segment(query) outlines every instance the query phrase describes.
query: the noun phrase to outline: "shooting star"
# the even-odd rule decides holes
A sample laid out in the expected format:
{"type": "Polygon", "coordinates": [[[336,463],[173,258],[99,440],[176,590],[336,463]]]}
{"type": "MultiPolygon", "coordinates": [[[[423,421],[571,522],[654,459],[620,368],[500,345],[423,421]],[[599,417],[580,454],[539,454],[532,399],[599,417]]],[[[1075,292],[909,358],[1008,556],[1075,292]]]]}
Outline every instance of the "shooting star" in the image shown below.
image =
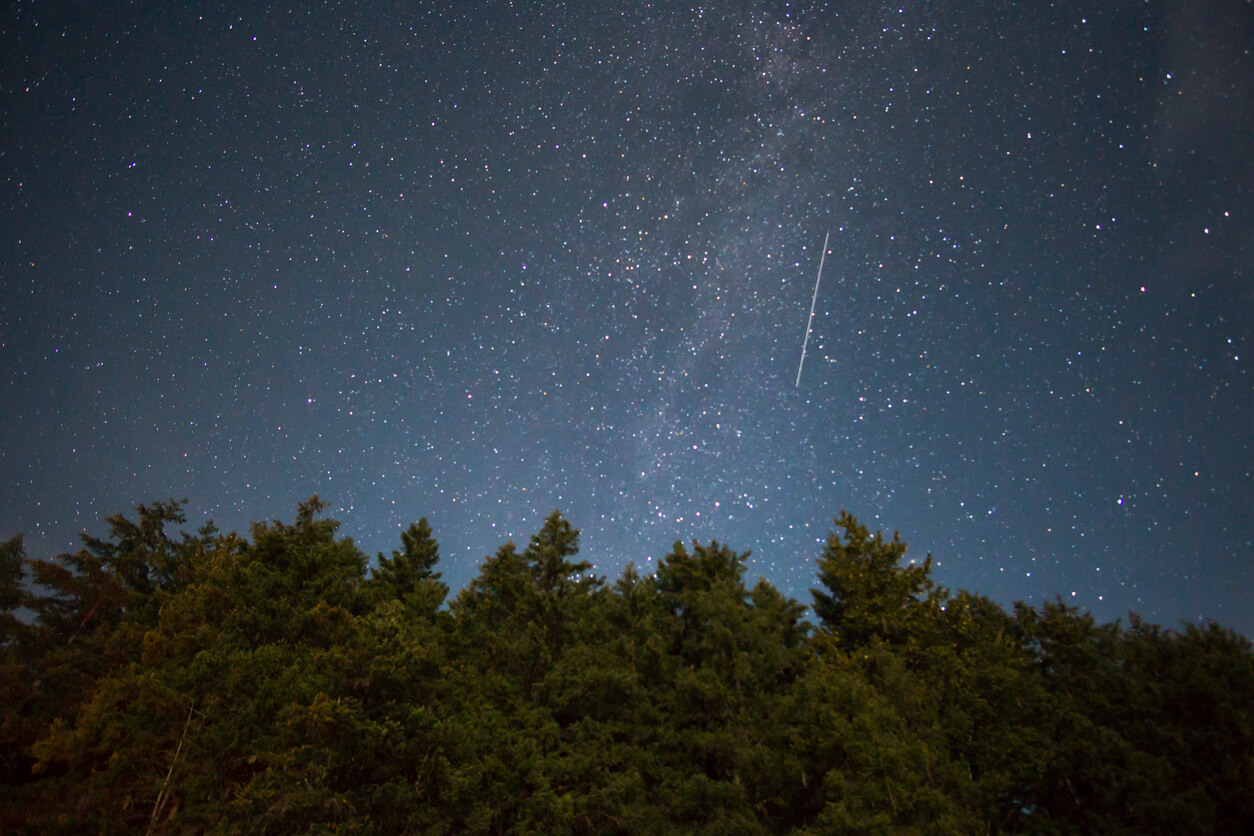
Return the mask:
{"type": "Polygon", "coordinates": [[[806,350],[813,320],[818,291],[821,280],[823,265],[830,235],[830,229],[825,236],[825,238],[813,294],[812,301],[806,328],[796,380],[795,388],[799,388],[800,379],[806,355],[806,350]]]}

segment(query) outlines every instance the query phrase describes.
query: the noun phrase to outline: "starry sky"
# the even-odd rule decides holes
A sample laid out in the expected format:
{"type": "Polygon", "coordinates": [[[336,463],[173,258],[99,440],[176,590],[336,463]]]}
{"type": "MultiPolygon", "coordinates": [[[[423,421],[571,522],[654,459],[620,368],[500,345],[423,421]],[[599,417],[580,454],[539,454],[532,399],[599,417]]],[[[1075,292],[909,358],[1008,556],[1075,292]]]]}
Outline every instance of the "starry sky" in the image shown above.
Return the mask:
{"type": "Polygon", "coordinates": [[[645,2],[307,3],[5,2],[0,38],[0,537],[23,532],[32,557],[76,549],[78,531],[104,534],[104,517],[156,499],[186,498],[190,529],[211,518],[226,531],[293,514],[315,492],[367,554],[399,548],[399,530],[426,515],[440,541],[445,579],[458,589],[505,540],[523,544],[555,507],[582,530],[582,555],[613,580],[630,560],[647,570],[678,540],[717,540],[753,553],[748,568],[807,603],[821,546],[842,507],[874,528],[897,529],[943,585],[1036,604],[1056,595],[1106,621],[1133,611],[1169,627],[1208,618],[1254,636],[1254,8],[1248,0],[1116,2],[645,2]],[[796,379],[812,297],[815,311],[804,366],[796,379]]]}

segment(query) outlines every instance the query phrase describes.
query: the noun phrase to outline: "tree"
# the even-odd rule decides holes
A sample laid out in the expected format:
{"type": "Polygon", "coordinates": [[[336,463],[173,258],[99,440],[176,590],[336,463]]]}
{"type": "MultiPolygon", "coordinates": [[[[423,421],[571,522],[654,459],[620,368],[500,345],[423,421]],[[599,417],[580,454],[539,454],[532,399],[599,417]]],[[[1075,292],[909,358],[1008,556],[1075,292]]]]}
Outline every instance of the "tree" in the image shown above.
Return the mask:
{"type": "Polygon", "coordinates": [[[1049,832],[1172,833],[1184,832],[1254,833],[1254,689],[1254,657],[1249,640],[1214,625],[1188,625],[1182,633],[1163,630],[1131,615],[1129,630],[1117,623],[1103,624],[1058,600],[1038,609],[1017,604],[1016,618],[1024,646],[1032,653],[1048,701],[1039,721],[1048,742],[1039,772],[1028,785],[1028,798],[1043,822],[1055,823],[1049,832]]]}
{"type": "MultiPolygon", "coordinates": [[[[29,725],[20,708],[30,697],[32,678],[21,647],[27,627],[14,613],[27,597],[23,581],[26,558],[22,535],[18,535],[0,545],[0,786],[13,785],[28,775],[29,760],[22,751],[31,740],[29,725]]],[[[5,801],[4,794],[0,791],[0,805],[5,801]]],[[[4,825],[5,817],[0,813],[0,825],[4,825]]]]}
{"type": "Polygon", "coordinates": [[[705,545],[694,542],[691,553],[679,542],[660,562],[653,586],[662,617],[653,619],[656,638],[647,642],[640,658],[650,701],[659,708],[663,719],[651,749],[658,763],[646,772],[658,800],[669,809],[672,822],[694,832],[762,832],[787,820],[787,753],[782,744],[786,734],[776,723],[772,705],[788,691],[804,666],[806,626],[800,620],[805,609],[760,580],[751,592],[745,588],[743,577],[747,556],[716,542],[705,545]]]}
{"type": "Polygon", "coordinates": [[[22,624],[13,613],[21,606],[26,596],[24,585],[24,565],[27,560],[22,536],[18,535],[0,544],[0,647],[7,644],[22,631],[22,624]]]}
{"type": "Polygon", "coordinates": [[[843,511],[837,523],[845,536],[831,535],[819,563],[819,578],[828,591],[814,590],[815,610],[826,632],[814,645],[829,665],[853,667],[897,717],[899,736],[881,747],[884,752],[899,751],[904,759],[896,765],[899,787],[914,784],[912,792],[887,795],[892,820],[901,826],[910,821],[948,821],[950,830],[1016,831],[1024,825],[1026,785],[1041,767],[1045,737],[1037,728],[1043,700],[1030,655],[1021,647],[1014,620],[989,599],[963,592],[953,595],[930,580],[931,557],[921,564],[900,566],[907,548],[896,533],[889,542],[878,531],[874,537],[851,515],[843,511]]]}
{"type": "Polygon", "coordinates": [[[75,553],[62,554],[52,561],[26,561],[32,572],[33,588],[49,590],[48,594],[32,594],[28,600],[42,639],[53,644],[69,643],[98,628],[115,626],[126,612],[148,619],[154,618],[153,595],[176,588],[181,582],[182,553],[190,545],[187,537],[181,545],[166,534],[165,525],[186,522],[179,502],[171,501],[137,506],[138,521],[133,523],[120,513],[107,519],[111,540],[81,534],[84,548],[75,553]]]}
{"type": "MultiPolygon", "coordinates": [[[[55,791],[62,803],[37,815],[42,830],[132,832],[147,828],[200,831],[228,819],[249,819],[285,831],[350,820],[371,761],[360,757],[378,746],[382,733],[353,690],[362,662],[349,651],[364,644],[356,638],[368,602],[361,593],[366,558],[347,540],[336,540],[334,521],[314,519],[324,505],[315,497],[299,507],[295,525],[256,523],[251,544],[234,535],[197,540],[185,550],[180,582],[154,599],[160,607],[121,607],[116,634],[133,636],[125,663],[97,669],[74,709],[52,724],[31,748],[45,792],[55,791]]],[[[107,561],[102,568],[83,561],[115,587],[130,594],[137,581],[120,579],[107,561]]]]}
{"type": "Polygon", "coordinates": [[[586,717],[601,700],[593,684],[599,677],[587,667],[597,651],[594,638],[607,635],[596,625],[603,597],[603,580],[589,574],[591,563],[572,560],[578,552],[578,531],[555,510],[521,554],[511,542],[501,547],[451,605],[453,656],[459,660],[450,677],[457,691],[450,726],[459,729],[457,751],[467,753],[452,761],[449,802],[454,829],[467,832],[512,831],[558,832],[573,826],[575,789],[589,780],[590,762],[575,770],[586,717]]]}
{"type": "MultiPolygon", "coordinates": [[[[64,768],[60,761],[44,763],[32,753],[36,742],[58,732],[58,723],[71,728],[100,679],[135,663],[141,654],[143,629],[155,622],[161,600],[181,587],[186,554],[194,545],[194,538],[171,539],[165,526],[185,522],[180,503],[173,501],[138,506],[135,522],[120,514],[108,517],[109,539],[82,534],[83,548],[47,561],[22,558],[32,583],[18,592],[34,618],[30,625],[21,627],[5,654],[5,671],[12,676],[2,714],[4,764],[13,792],[21,795],[29,808],[60,812],[64,768]],[[37,768],[43,773],[38,781],[32,770],[37,768]]],[[[10,546],[5,555],[11,559],[20,556],[10,546]]]]}
{"type": "Polygon", "coordinates": [[[541,530],[530,538],[529,544],[523,555],[529,564],[534,585],[541,594],[562,594],[585,579],[592,565],[586,561],[571,562],[567,559],[579,554],[579,532],[556,509],[547,517],[541,530]]]}
{"type": "Polygon", "coordinates": [[[835,522],[843,532],[843,542],[837,534],[830,535],[819,560],[819,579],[827,591],[812,590],[814,600],[813,609],[823,627],[839,637],[844,646],[857,646],[878,638],[893,643],[903,642],[909,633],[911,616],[918,611],[918,604],[926,600],[934,585],[929,578],[931,563],[930,555],[921,565],[898,566],[907,549],[896,532],[888,543],[879,531],[872,538],[867,529],[845,510],[835,522]]]}
{"type": "Polygon", "coordinates": [[[139,519],[110,518],[110,539],[84,538],[83,550],[45,563],[25,561],[20,537],[0,545],[0,614],[29,602],[36,620],[9,630],[0,650],[0,831],[182,834],[233,831],[240,821],[261,832],[891,834],[1250,833],[1254,827],[1254,652],[1248,640],[1212,624],[1165,631],[1132,616],[1128,627],[1105,625],[1059,602],[1007,612],[985,597],[933,584],[928,563],[902,566],[905,543],[870,533],[845,513],[819,560],[818,631],[802,621],[803,608],[763,580],[745,586],[746,555],[719,543],[675,545],[649,576],[630,567],[608,588],[578,556],[580,533],[555,511],[523,550],[505,543],[443,612],[437,544],[425,519],[409,527],[367,580],[366,558],[313,498],[299,506],[294,523],[255,523],[248,539],[207,526],[178,540],[162,528],[182,517],[175,504],[140,507],[139,519]],[[23,567],[53,586],[26,590],[23,567]]]}
{"type": "Polygon", "coordinates": [[[371,584],[385,598],[409,599],[418,611],[433,612],[442,604],[448,592],[448,586],[440,581],[441,573],[433,570],[439,560],[438,545],[427,520],[424,516],[415,524],[411,524],[401,535],[403,551],[393,550],[391,558],[379,553],[378,564],[371,577],[371,584]]]}

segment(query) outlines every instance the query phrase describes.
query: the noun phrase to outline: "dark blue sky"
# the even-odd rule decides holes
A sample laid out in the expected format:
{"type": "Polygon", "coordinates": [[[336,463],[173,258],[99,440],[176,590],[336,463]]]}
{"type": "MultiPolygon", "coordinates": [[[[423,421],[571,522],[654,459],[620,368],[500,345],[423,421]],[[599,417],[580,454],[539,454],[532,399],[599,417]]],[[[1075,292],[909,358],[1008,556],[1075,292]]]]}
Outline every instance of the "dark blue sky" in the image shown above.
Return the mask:
{"type": "Polygon", "coordinates": [[[1056,594],[1106,620],[1133,610],[1169,626],[1205,617],[1254,634],[1254,283],[1254,13],[1247,1],[1165,3],[730,3],[222,4],[198,12],[176,3],[5,3],[0,44],[0,536],[23,532],[35,557],[73,549],[77,531],[103,534],[103,517],[155,499],[187,497],[190,520],[241,530],[253,519],[292,518],[297,502],[317,492],[368,553],[398,547],[400,528],[427,515],[441,541],[445,576],[456,588],[507,538],[524,543],[555,506],[583,530],[583,556],[613,578],[630,559],[646,567],[678,539],[716,539],[755,554],[749,568],[806,602],[821,544],[842,507],[873,528],[899,529],[917,557],[933,553],[940,583],[1034,604],[1056,594]],[[823,240],[831,233],[801,385],[794,383],[823,240]]]}

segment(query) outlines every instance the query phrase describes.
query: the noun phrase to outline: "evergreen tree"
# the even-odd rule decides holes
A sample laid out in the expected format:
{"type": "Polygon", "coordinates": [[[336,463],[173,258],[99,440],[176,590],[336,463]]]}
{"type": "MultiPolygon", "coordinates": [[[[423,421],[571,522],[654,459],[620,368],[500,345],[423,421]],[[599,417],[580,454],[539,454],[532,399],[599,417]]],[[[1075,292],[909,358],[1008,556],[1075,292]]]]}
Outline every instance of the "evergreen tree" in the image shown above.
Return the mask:
{"type": "MultiPolygon", "coordinates": [[[[131,832],[147,828],[201,831],[228,820],[251,819],[264,829],[303,830],[312,823],[345,821],[365,762],[353,752],[369,752],[372,725],[348,686],[359,660],[350,655],[365,559],[347,540],[334,540],[335,523],[313,518],[323,506],[316,497],[299,507],[296,525],[254,524],[252,544],[232,535],[189,545],[181,572],[187,581],[162,594],[158,617],[150,622],[151,607],[122,608],[117,636],[134,636],[124,664],[97,670],[77,709],[53,723],[31,748],[44,795],[55,792],[63,802],[36,813],[41,831],[131,832]]],[[[131,591],[135,574],[116,575],[107,561],[99,573],[118,588],[131,591]]]]}
{"type": "MultiPolygon", "coordinates": [[[[28,596],[24,584],[24,566],[26,558],[22,535],[18,535],[0,545],[0,805],[4,804],[7,795],[2,788],[21,782],[28,774],[30,761],[23,751],[31,741],[30,726],[21,709],[30,697],[33,677],[22,652],[22,641],[27,627],[14,613],[28,596]]],[[[0,827],[5,824],[6,817],[0,812],[0,827]]]]}
{"type": "Polygon", "coordinates": [[[464,744],[478,740],[475,750],[492,754],[484,761],[473,759],[454,763],[452,785],[466,787],[450,796],[456,829],[474,833],[499,830],[561,832],[574,826],[575,784],[586,784],[589,774],[575,770],[577,743],[586,727],[575,728],[590,708],[577,695],[589,695],[590,678],[583,665],[594,655],[589,650],[603,581],[588,574],[592,564],[571,560],[578,552],[578,531],[555,510],[521,555],[510,542],[482,565],[480,573],[452,603],[455,654],[465,664],[455,675],[457,713],[449,721],[463,731],[456,735],[464,744]]]}
{"type": "Polygon", "coordinates": [[[371,584],[384,598],[410,599],[419,611],[432,612],[442,604],[448,592],[448,587],[440,581],[441,573],[433,570],[439,561],[438,544],[427,520],[424,516],[415,524],[411,524],[401,535],[403,551],[393,550],[391,558],[379,553],[377,566],[371,575],[371,584]]]}
{"type": "Polygon", "coordinates": [[[529,564],[534,585],[541,594],[561,594],[569,589],[572,584],[578,584],[592,567],[587,561],[572,562],[567,559],[579,554],[578,542],[579,532],[556,509],[547,517],[541,530],[531,537],[529,544],[523,555],[529,564]]]}
{"type": "Polygon", "coordinates": [[[1041,832],[1077,831],[1149,834],[1189,832],[1254,833],[1254,699],[1254,657],[1249,640],[1214,625],[1187,626],[1182,634],[1146,624],[1133,614],[1129,630],[1116,623],[1104,625],[1059,600],[1037,609],[1018,604],[1016,614],[1024,645],[1033,653],[1049,703],[1039,719],[1049,743],[1039,771],[1029,786],[1029,798],[1041,821],[1052,824],[1041,832]]]}
{"type": "Polygon", "coordinates": [[[18,535],[0,544],[0,647],[9,644],[23,629],[23,624],[14,614],[26,598],[24,582],[26,555],[22,536],[18,535]]]}
{"type": "MultiPolygon", "coordinates": [[[[992,601],[963,592],[953,596],[930,581],[930,558],[921,564],[900,566],[907,548],[896,533],[889,542],[878,532],[874,537],[852,516],[844,511],[837,523],[845,536],[831,535],[819,563],[819,578],[828,591],[814,590],[815,610],[827,632],[815,646],[838,671],[851,666],[871,686],[896,718],[900,734],[893,744],[884,743],[883,751],[901,751],[896,781],[913,790],[886,795],[891,819],[899,825],[927,820],[946,821],[951,832],[1016,830],[1025,825],[1024,810],[1030,807],[1024,783],[1039,771],[1041,746],[1047,742],[1036,726],[1044,697],[1033,675],[1031,658],[1020,645],[1014,622],[992,601]]],[[[871,806],[883,813],[882,803],[871,806]]]]}
{"type": "Polygon", "coordinates": [[[925,600],[934,587],[929,578],[931,563],[930,555],[921,565],[898,566],[906,551],[906,546],[895,532],[891,541],[885,542],[881,531],[870,537],[869,531],[845,510],[835,522],[843,532],[843,540],[834,532],[828,539],[819,562],[819,579],[827,591],[812,590],[814,600],[813,609],[822,626],[839,637],[845,646],[857,646],[878,638],[891,642],[902,642],[908,635],[911,617],[917,610],[916,605],[925,600]]]}
{"type": "Polygon", "coordinates": [[[34,589],[49,591],[31,595],[27,600],[34,613],[40,637],[46,644],[70,643],[98,628],[114,626],[128,610],[149,620],[156,615],[151,605],[155,592],[173,590],[180,582],[181,555],[189,544],[175,542],[165,532],[165,525],[183,523],[185,519],[179,502],[169,501],[137,506],[138,522],[132,522],[119,513],[107,519],[111,537],[104,539],[82,534],[84,548],[77,552],[60,555],[52,561],[29,561],[34,589]]]}
{"type": "Polygon", "coordinates": [[[804,665],[802,607],[761,581],[750,594],[743,582],[746,556],[714,541],[708,545],[694,544],[691,553],[679,542],[660,562],[654,584],[657,603],[665,617],[653,621],[658,638],[646,644],[643,658],[650,697],[662,712],[662,727],[651,747],[658,764],[646,773],[657,783],[653,791],[669,811],[673,826],[691,832],[763,832],[786,821],[785,749],[779,746],[785,734],[774,725],[772,704],[787,692],[804,665]]]}
{"type": "Polygon", "coordinates": [[[609,588],[577,557],[579,532],[555,511],[523,551],[504,544],[444,612],[436,542],[425,519],[401,533],[401,546],[366,579],[366,557],[319,513],[325,506],[315,497],[299,506],[294,524],[256,523],[247,539],[211,527],[177,540],[164,527],[183,520],[177,503],[140,506],[138,519],[109,518],[109,539],[84,538],[84,549],[48,562],[26,561],[20,537],[0,545],[0,615],[28,605],[34,621],[9,620],[0,650],[0,831],[120,833],[291,832],[631,834],[1251,833],[1254,827],[1254,653],[1248,640],[1212,624],[1170,631],[1141,622],[1105,625],[1059,602],[1007,612],[983,596],[944,590],[930,581],[930,563],[901,566],[905,544],[870,533],[846,513],[822,553],[815,607],[821,629],[810,633],[800,606],[763,580],[745,587],[746,556],[718,543],[673,546],[651,577],[629,569],[609,588]],[[47,586],[27,589],[24,569],[47,586]]]}
{"type": "Polygon", "coordinates": [[[84,548],[48,561],[23,559],[32,583],[18,593],[33,616],[32,624],[21,627],[5,654],[5,669],[14,676],[4,699],[2,724],[5,772],[10,776],[9,790],[30,808],[62,812],[60,802],[65,776],[61,763],[43,762],[33,747],[42,739],[74,724],[100,679],[136,663],[142,651],[143,627],[154,623],[161,598],[178,587],[185,554],[192,546],[192,538],[175,541],[166,534],[165,526],[184,522],[180,504],[172,501],[138,506],[135,523],[120,514],[108,518],[109,539],[81,535],[84,548]]]}

